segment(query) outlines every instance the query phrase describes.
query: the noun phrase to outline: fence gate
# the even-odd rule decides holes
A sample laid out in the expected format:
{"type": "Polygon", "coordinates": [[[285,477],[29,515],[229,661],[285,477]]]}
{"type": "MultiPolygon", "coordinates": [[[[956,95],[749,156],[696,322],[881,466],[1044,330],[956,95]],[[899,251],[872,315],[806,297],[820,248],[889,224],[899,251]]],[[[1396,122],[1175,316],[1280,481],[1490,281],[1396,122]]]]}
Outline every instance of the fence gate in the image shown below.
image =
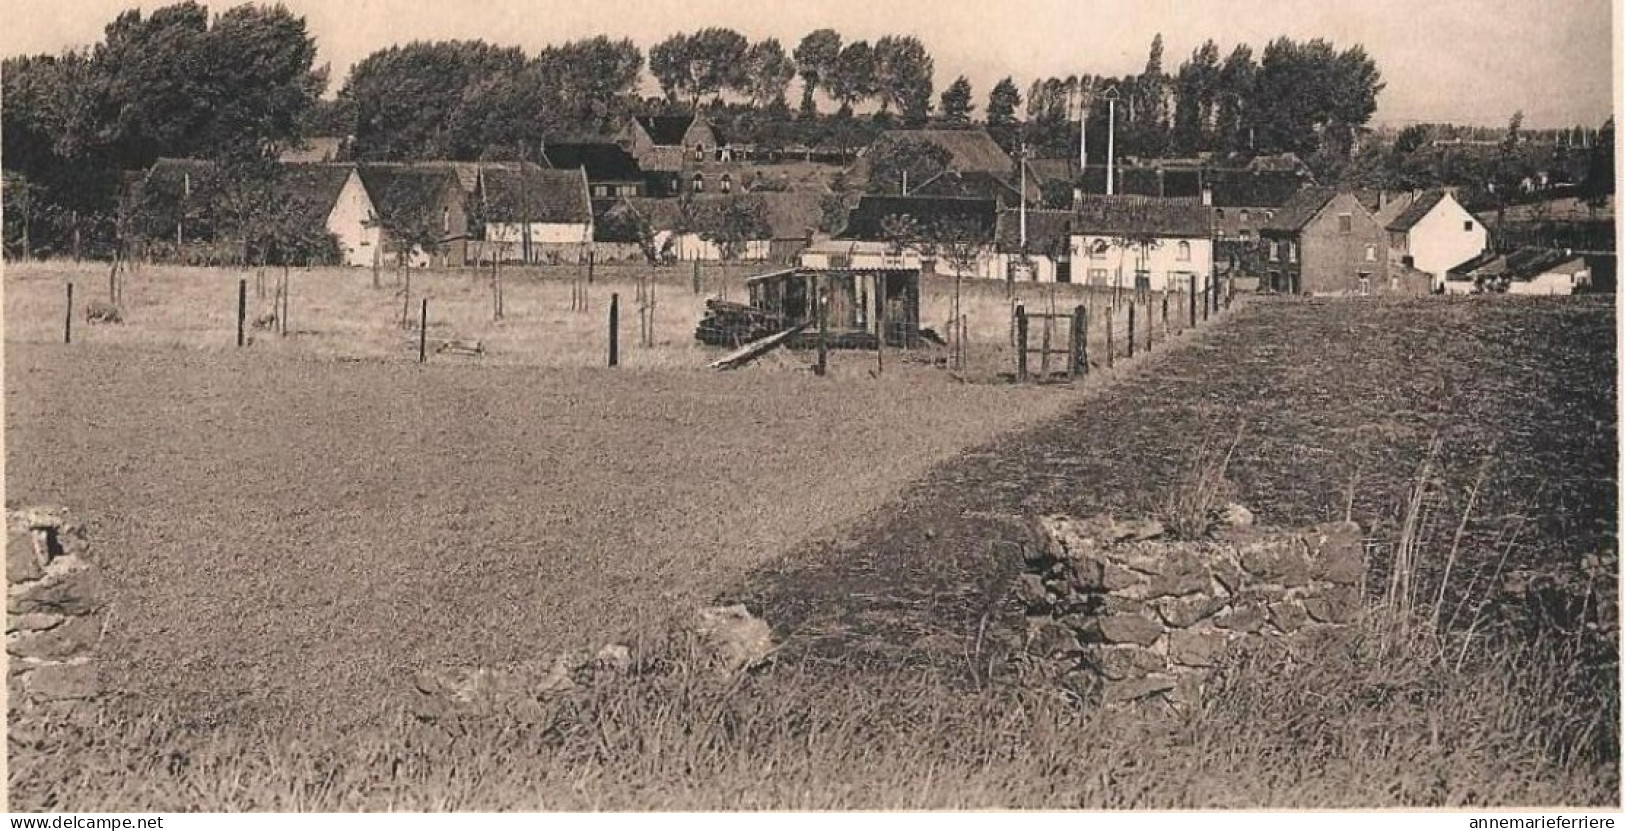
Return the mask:
{"type": "Polygon", "coordinates": [[[1015,378],[1018,382],[1037,381],[1043,383],[1061,381],[1070,382],[1088,372],[1087,339],[1087,311],[1081,304],[1069,312],[1056,311],[1028,312],[1024,305],[1017,304],[1013,310],[1012,331],[1017,364],[1015,378]],[[1036,373],[1031,363],[1035,354],[1037,358],[1036,373]]]}

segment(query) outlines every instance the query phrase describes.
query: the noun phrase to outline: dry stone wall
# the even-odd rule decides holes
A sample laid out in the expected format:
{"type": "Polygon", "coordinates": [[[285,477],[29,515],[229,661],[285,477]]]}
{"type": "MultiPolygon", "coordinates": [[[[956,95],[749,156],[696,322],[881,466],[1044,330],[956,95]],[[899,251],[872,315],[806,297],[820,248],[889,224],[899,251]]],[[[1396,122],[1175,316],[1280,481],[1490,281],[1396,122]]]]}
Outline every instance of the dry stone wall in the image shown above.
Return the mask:
{"type": "Polygon", "coordinates": [[[7,563],[8,595],[7,651],[9,659],[10,711],[22,717],[44,710],[72,709],[100,692],[95,652],[103,630],[103,607],[97,572],[88,558],[88,542],[82,528],[61,508],[37,508],[8,511],[7,563]]]}
{"type": "MultiPolygon", "coordinates": [[[[1018,577],[1017,592],[1028,613],[1027,652],[1058,669],[1066,686],[1097,702],[1108,705],[1153,699],[1187,703],[1198,699],[1205,675],[1241,643],[1277,640],[1305,659],[1346,640],[1363,611],[1364,549],[1361,531],[1355,523],[1330,523],[1292,532],[1243,526],[1229,526],[1209,539],[1190,541],[1165,539],[1163,527],[1154,521],[1120,522],[1105,518],[1079,520],[1054,515],[1036,521],[1037,544],[1026,551],[1026,570],[1018,577]]],[[[1228,515],[1247,517],[1244,510],[1231,510],[1228,515]]]]}

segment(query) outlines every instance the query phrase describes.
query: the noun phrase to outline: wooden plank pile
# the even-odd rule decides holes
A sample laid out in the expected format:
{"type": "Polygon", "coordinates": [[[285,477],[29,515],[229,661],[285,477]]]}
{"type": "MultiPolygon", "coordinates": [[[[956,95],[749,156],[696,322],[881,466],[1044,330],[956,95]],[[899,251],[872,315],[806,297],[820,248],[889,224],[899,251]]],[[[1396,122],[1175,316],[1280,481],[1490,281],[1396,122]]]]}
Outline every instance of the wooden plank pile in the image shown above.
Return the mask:
{"type": "Polygon", "coordinates": [[[789,324],[782,316],[744,304],[713,298],[706,301],[706,313],[697,326],[695,334],[696,339],[708,345],[736,347],[785,330],[789,324]]]}

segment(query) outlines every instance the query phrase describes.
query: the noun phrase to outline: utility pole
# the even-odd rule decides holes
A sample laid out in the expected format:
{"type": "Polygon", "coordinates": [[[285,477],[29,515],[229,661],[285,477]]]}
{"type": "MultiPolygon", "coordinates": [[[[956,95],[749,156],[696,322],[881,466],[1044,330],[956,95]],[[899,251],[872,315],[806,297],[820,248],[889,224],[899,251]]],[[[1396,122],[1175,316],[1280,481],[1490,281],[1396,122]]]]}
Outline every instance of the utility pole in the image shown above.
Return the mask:
{"type": "Polygon", "coordinates": [[[1022,254],[1025,258],[1027,247],[1027,201],[1026,196],[1027,146],[1024,140],[1019,148],[1018,163],[1020,169],[1019,222],[1019,240],[1022,254]]]}
{"type": "Polygon", "coordinates": [[[1115,107],[1120,95],[1114,85],[1106,91],[1105,96],[1108,102],[1109,111],[1107,152],[1106,195],[1113,195],[1115,191],[1115,107]]]}

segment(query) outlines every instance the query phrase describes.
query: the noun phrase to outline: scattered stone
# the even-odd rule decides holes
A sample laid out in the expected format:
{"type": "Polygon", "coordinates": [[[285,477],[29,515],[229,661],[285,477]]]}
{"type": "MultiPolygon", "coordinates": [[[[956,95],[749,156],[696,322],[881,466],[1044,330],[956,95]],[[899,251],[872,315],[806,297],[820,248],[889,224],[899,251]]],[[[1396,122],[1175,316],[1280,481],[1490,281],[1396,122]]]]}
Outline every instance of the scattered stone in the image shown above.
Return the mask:
{"type": "Polygon", "coordinates": [[[1349,586],[1334,586],[1316,596],[1304,598],[1303,604],[1308,616],[1319,622],[1333,624],[1349,624],[1357,621],[1362,611],[1362,597],[1357,590],[1349,586]]]}
{"type": "Polygon", "coordinates": [[[1217,628],[1251,634],[1260,631],[1267,621],[1266,613],[1258,605],[1248,604],[1235,606],[1214,618],[1214,624],[1217,628]]]}
{"type": "Polygon", "coordinates": [[[1100,618],[1100,629],[1103,639],[1109,643],[1131,643],[1143,646],[1149,646],[1157,641],[1163,630],[1161,625],[1141,615],[1135,614],[1115,614],[1100,618]]]}
{"type": "Polygon", "coordinates": [[[1051,602],[1051,595],[1043,580],[1039,575],[1028,572],[1018,575],[1015,589],[1017,596],[1027,609],[1036,611],[1048,608],[1051,602]]]}
{"type": "Polygon", "coordinates": [[[1270,623],[1279,631],[1290,634],[1303,627],[1308,621],[1308,616],[1300,602],[1295,600],[1282,600],[1271,604],[1269,608],[1269,615],[1270,623]]]}
{"type": "Polygon", "coordinates": [[[41,613],[20,614],[8,616],[7,632],[30,631],[36,632],[48,630],[64,622],[67,618],[61,615],[41,613]]]}
{"type": "Polygon", "coordinates": [[[1188,628],[1211,617],[1226,606],[1224,599],[1200,594],[1183,597],[1166,597],[1157,602],[1157,609],[1161,617],[1169,626],[1180,629],[1188,628]]]}
{"type": "Polygon", "coordinates": [[[20,632],[7,638],[7,653],[13,656],[51,661],[64,661],[75,657],[92,653],[100,637],[100,623],[95,617],[78,617],[68,619],[66,623],[42,631],[20,632]]]}
{"type": "Polygon", "coordinates": [[[1162,672],[1167,669],[1166,662],[1157,655],[1141,647],[1101,647],[1094,656],[1094,664],[1103,677],[1111,681],[1142,678],[1152,673],[1162,672]]]}
{"type": "Polygon", "coordinates": [[[1311,577],[1342,585],[1361,586],[1365,580],[1364,546],[1360,527],[1351,521],[1318,525],[1303,537],[1313,554],[1311,566],[1311,577]]]}
{"type": "Polygon", "coordinates": [[[26,531],[19,533],[9,533],[6,545],[6,569],[8,581],[12,583],[34,581],[43,577],[44,573],[36,553],[32,534],[26,531]]]}
{"type": "Polygon", "coordinates": [[[1102,578],[1098,584],[1108,592],[1122,590],[1145,582],[1145,578],[1136,572],[1113,563],[1107,562],[1102,565],[1102,578]]]}
{"type": "Polygon", "coordinates": [[[729,671],[746,669],[762,661],[772,653],[775,647],[770,627],[763,621],[751,614],[744,605],[703,608],[699,613],[699,622],[695,630],[708,644],[720,666],[729,671]]]}
{"type": "Polygon", "coordinates": [[[617,674],[624,674],[630,671],[632,664],[632,658],[630,648],[624,645],[611,643],[606,645],[597,652],[592,665],[597,669],[604,670],[617,674]]]}
{"type": "Polygon", "coordinates": [[[1220,525],[1231,528],[1244,528],[1253,526],[1255,521],[1253,512],[1241,504],[1233,502],[1220,511],[1217,519],[1220,525]]]}
{"type": "Polygon", "coordinates": [[[1053,619],[1039,618],[1029,622],[1028,644],[1027,649],[1030,654],[1051,658],[1076,654],[1082,650],[1077,634],[1070,628],[1053,619]]]}
{"type": "Polygon", "coordinates": [[[8,612],[14,615],[40,613],[76,616],[92,614],[100,609],[97,581],[90,574],[78,573],[69,579],[64,577],[51,578],[23,587],[14,587],[8,599],[8,612]]]}
{"type": "Polygon", "coordinates": [[[1169,692],[1176,686],[1177,680],[1170,676],[1158,674],[1140,678],[1108,683],[1103,686],[1101,694],[1102,703],[1109,705],[1129,703],[1169,692]]]}
{"type": "Polygon", "coordinates": [[[1288,587],[1302,586],[1309,582],[1309,569],[1308,558],[1295,539],[1254,542],[1241,547],[1241,565],[1253,576],[1263,581],[1279,583],[1288,587]]]}
{"type": "Polygon", "coordinates": [[[1114,542],[1150,540],[1162,537],[1165,533],[1165,528],[1162,523],[1154,519],[1144,519],[1113,522],[1107,531],[1106,538],[1114,542]]]}
{"type": "Polygon", "coordinates": [[[1169,648],[1169,655],[1172,660],[1182,665],[1194,667],[1207,667],[1216,665],[1228,646],[1228,640],[1223,633],[1212,631],[1183,630],[1170,633],[1169,648]]]}
{"type": "Polygon", "coordinates": [[[1233,595],[1240,593],[1246,586],[1246,573],[1230,556],[1220,556],[1215,558],[1210,567],[1210,571],[1212,575],[1226,591],[1233,595]]]}
{"type": "Polygon", "coordinates": [[[122,313],[118,307],[106,301],[100,300],[92,300],[87,305],[85,311],[85,318],[88,323],[97,324],[122,324],[122,313]]]}

